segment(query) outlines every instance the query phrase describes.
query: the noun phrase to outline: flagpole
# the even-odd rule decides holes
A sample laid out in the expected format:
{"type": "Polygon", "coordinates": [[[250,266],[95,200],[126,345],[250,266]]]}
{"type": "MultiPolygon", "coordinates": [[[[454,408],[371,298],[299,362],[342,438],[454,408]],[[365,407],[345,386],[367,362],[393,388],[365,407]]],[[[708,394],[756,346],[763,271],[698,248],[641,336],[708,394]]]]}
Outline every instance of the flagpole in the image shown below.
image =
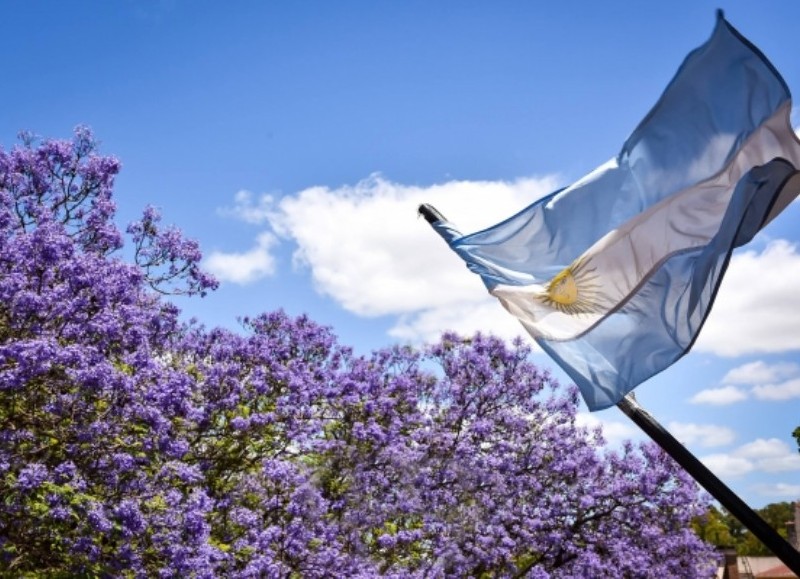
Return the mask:
{"type": "MultiPolygon", "coordinates": [[[[755,512],[665,429],[645,410],[636,401],[631,393],[617,404],[618,408],[638,426],[685,470],[700,485],[786,565],[800,578],[800,553],[773,529],[755,512]]],[[[447,220],[430,204],[421,204],[417,210],[421,214],[431,226],[447,220]]]]}
{"type": "Polygon", "coordinates": [[[791,570],[800,578],[800,553],[771,527],[683,445],[668,432],[652,415],[639,405],[632,394],[628,394],[616,406],[637,425],[681,466],[729,512],[755,536],[791,570]]]}

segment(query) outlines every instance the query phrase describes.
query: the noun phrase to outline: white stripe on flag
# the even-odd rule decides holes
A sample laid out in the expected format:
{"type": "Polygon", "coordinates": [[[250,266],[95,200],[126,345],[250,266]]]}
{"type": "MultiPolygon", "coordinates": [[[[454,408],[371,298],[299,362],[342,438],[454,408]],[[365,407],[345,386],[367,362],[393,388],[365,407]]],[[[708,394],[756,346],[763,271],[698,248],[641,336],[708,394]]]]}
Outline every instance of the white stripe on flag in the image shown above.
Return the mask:
{"type": "MultiPolygon", "coordinates": [[[[600,239],[557,276],[542,283],[518,286],[498,285],[491,290],[509,312],[524,322],[526,327],[534,336],[550,340],[564,340],[575,339],[593,327],[622,304],[661,263],[676,253],[707,245],[719,230],[737,183],[752,167],[762,165],[778,157],[784,157],[796,167],[800,167],[800,146],[789,124],[790,102],[785,102],[776,112],[754,131],[722,169],[712,177],[676,193],[638,215],[600,239]]],[[[798,194],[797,188],[785,187],[771,215],[775,215],[798,194]]],[[[707,155],[719,155],[719,147],[711,142],[707,155]]],[[[694,164],[705,164],[702,156],[694,164]]]]}

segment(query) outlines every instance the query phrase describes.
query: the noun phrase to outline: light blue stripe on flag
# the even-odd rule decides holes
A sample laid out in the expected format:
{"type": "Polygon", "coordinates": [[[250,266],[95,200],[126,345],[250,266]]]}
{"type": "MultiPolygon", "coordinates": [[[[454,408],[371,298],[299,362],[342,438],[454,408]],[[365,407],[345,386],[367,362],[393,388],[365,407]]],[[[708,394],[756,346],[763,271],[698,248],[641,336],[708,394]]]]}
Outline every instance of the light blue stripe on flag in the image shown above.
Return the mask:
{"type": "Polygon", "coordinates": [[[508,310],[517,317],[545,351],[556,360],[579,387],[590,410],[610,407],[643,381],[669,366],[690,349],[709,311],[733,249],[747,242],[799,193],[800,146],[789,122],[791,103],[789,91],[779,74],[759,51],[727,23],[720,12],[711,40],[690,53],[653,109],[631,135],[617,156],[574,184],[536,202],[505,221],[486,230],[462,236],[446,221],[433,225],[508,310]]]}

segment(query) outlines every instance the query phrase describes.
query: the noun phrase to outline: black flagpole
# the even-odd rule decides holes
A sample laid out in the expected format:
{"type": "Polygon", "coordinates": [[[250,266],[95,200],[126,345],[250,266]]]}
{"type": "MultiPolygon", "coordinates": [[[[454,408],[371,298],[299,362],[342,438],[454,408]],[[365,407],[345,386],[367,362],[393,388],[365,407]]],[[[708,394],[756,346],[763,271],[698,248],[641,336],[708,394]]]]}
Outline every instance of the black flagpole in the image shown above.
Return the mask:
{"type": "Polygon", "coordinates": [[[636,401],[630,393],[618,403],[617,407],[626,415],[679,464],[726,509],[749,530],[793,572],[800,578],[800,553],[771,527],[698,459],[665,429],[644,409],[636,401]]]}
{"type": "MultiPolygon", "coordinates": [[[[618,403],[617,407],[636,424],[729,512],[754,535],[790,569],[800,578],[800,553],[771,527],[676,439],[636,402],[630,393],[618,403]]],[[[418,210],[430,225],[446,220],[432,205],[422,204],[418,210]]]]}

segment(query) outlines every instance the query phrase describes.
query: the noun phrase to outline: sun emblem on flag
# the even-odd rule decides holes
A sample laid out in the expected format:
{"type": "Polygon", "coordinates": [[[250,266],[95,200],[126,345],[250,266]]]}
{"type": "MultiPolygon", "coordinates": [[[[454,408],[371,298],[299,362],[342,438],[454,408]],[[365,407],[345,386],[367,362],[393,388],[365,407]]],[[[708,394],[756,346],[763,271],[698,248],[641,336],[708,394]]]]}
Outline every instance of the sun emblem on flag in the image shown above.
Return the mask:
{"type": "Polygon", "coordinates": [[[597,300],[598,286],[594,267],[588,267],[584,259],[580,258],[555,276],[547,285],[545,292],[538,297],[544,304],[566,314],[573,315],[592,313],[596,311],[598,306],[597,300]]]}

